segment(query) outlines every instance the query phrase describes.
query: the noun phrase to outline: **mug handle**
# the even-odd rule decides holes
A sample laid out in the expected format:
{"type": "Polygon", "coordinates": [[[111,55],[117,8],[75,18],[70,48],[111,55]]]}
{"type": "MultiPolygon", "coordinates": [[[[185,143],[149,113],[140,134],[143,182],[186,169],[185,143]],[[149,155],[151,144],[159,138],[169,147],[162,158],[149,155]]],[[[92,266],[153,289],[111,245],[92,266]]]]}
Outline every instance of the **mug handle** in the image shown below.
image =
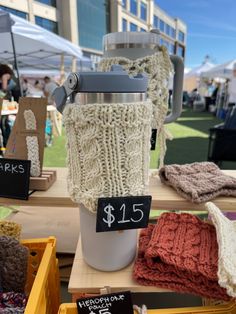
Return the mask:
{"type": "Polygon", "coordinates": [[[165,124],[170,123],[174,121],[181,115],[182,109],[183,85],[184,69],[184,65],[183,60],[179,57],[175,55],[170,55],[170,58],[173,64],[174,68],[174,73],[173,92],[172,105],[172,109],[171,113],[167,116],[166,117],[164,122],[165,124]]]}

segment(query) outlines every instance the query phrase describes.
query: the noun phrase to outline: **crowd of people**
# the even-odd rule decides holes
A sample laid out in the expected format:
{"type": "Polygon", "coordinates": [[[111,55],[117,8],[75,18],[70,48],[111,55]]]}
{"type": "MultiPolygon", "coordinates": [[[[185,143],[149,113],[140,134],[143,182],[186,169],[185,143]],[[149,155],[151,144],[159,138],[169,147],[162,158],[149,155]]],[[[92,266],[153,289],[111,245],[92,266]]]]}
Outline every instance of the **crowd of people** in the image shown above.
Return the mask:
{"type": "MultiPolygon", "coordinates": [[[[29,97],[47,97],[47,105],[54,105],[53,93],[58,84],[53,80],[50,77],[46,76],[41,81],[37,80],[33,81],[25,78],[21,78],[20,83],[20,87],[17,79],[14,74],[13,70],[8,65],[4,64],[0,64],[0,98],[5,99],[10,101],[14,99],[17,103],[20,96],[29,97]]],[[[0,156],[2,156],[8,140],[12,126],[11,120],[11,116],[5,115],[0,118],[0,156]]],[[[46,124],[45,132],[46,138],[46,146],[52,146],[52,125],[49,117],[47,117],[46,124]]]]}

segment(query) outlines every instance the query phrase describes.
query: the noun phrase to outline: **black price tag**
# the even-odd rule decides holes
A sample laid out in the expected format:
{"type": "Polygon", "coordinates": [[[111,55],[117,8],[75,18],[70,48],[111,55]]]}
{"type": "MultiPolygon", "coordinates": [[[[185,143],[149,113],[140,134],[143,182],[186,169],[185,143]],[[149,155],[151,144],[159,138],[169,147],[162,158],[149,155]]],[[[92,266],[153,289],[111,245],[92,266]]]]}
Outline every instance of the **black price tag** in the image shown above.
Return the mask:
{"type": "Polygon", "coordinates": [[[97,215],[96,232],[102,232],[120,230],[133,229],[144,228],[148,225],[151,202],[152,196],[129,196],[127,197],[98,198],[98,202],[97,215]]]}
{"type": "Polygon", "coordinates": [[[0,196],[2,197],[20,199],[27,200],[28,198],[29,190],[30,168],[31,161],[27,160],[9,159],[1,158],[0,161],[0,196]]]}
{"type": "Polygon", "coordinates": [[[156,146],[157,131],[157,129],[152,129],[151,140],[151,150],[155,150],[156,146]]]}
{"type": "Polygon", "coordinates": [[[78,312],[80,314],[133,314],[133,307],[131,295],[130,291],[126,291],[124,292],[115,293],[109,294],[105,294],[100,296],[78,299],[76,300],[78,312]]]}

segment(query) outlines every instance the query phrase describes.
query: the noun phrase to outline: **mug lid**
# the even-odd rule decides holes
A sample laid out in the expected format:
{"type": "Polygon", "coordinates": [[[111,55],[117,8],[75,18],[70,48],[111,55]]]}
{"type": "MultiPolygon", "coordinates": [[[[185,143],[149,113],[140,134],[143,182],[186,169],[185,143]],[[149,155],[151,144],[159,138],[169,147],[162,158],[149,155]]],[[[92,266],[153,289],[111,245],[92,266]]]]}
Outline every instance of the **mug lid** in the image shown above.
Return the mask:
{"type": "Polygon", "coordinates": [[[54,96],[58,111],[62,112],[66,103],[67,98],[71,95],[78,93],[146,93],[148,85],[148,77],[146,73],[139,74],[135,76],[131,76],[119,65],[111,65],[111,72],[85,72],[71,73],[68,77],[64,84],[60,87],[56,88],[54,92],[54,96]]]}
{"type": "MultiPolygon", "coordinates": [[[[147,75],[143,73],[135,76],[131,76],[119,65],[111,65],[111,71],[107,72],[82,72],[78,73],[78,83],[73,92],[77,92],[84,93],[82,92],[101,93],[146,93],[148,84],[148,79],[147,75]]],[[[67,78],[70,79],[70,77],[67,78]]]]}

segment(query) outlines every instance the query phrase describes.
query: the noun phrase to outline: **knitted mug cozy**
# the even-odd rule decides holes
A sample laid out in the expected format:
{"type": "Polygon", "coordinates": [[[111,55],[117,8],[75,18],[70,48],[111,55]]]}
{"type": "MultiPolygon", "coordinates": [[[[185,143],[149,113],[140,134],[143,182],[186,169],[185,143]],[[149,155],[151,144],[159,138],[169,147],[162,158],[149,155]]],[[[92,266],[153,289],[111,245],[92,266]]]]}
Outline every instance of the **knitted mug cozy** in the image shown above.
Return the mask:
{"type": "Polygon", "coordinates": [[[98,66],[101,71],[110,71],[113,64],[118,64],[122,66],[129,74],[134,75],[145,72],[149,76],[149,81],[147,93],[152,102],[153,115],[152,122],[152,128],[157,130],[157,142],[159,146],[160,152],[160,166],[163,166],[166,149],[166,139],[173,139],[169,132],[165,129],[164,125],[164,121],[166,117],[168,109],[168,103],[169,93],[168,82],[171,74],[173,70],[171,61],[166,47],[162,46],[157,48],[157,50],[155,54],[134,60],[122,57],[116,57],[106,58],[102,59],[98,66]]]}
{"type": "Polygon", "coordinates": [[[4,236],[0,236],[0,290],[4,292],[12,291],[17,292],[24,292],[27,276],[28,253],[28,249],[22,245],[15,239],[11,237],[4,236]]]}
{"type": "Polygon", "coordinates": [[[21,225],[12,221],[2,220],[0,220],[0,236],[10,236],[18,240],[20,239],[21,229],[21,225]]]}
{"type": "Polygon", "coordinates": [[[142,195],[147,192],[149,171],[149,158],[151,127],[152,109],[150,100],[136,103],[88,104],[84,105],[76,104],[69,104],[64,108],[63,117],[67,138],[67,164],[69,169],[68,178],[68,189],[71,197],[76,203],[81,203],[92,212],[96,212],[97,206],[97,199],[100,197],[108,197],[138,195],[142,195]]]}
{"type": "Polygon", "coordinates": [[[217,239],[219,248],[218,273],[218,281],[220,286],[225,287],[229,296],[236,297],[236,247],[235,243],[236,239],[236,222],[230,220],[226,217],[223,214],[217,206],[210,202],[207,202],[205,206],[210,215],[211,219],[216,229],[217,239]]]}
{"type": "Polygon", "coordinates": [[[179,194],[186,199],[191,201],[195,203],[200,203],[205,202],[211,200],[216,197],[221,195],[230,196],[236,196],[236,178],[234,178],[224,174],[219,168],[218,166],[213,163],[209,162],[194,162],[196,163],[181,165],[175,164],[162,167],[159,171],[159,175],[162,183],[172,186],[176,191],[179,194]]]}
{"type": "Polygon", "coordinates": [[[170,289],[177,292],[182,292],[196,294],[204,297],[222,300],[230,300],[224,289],[218,285],[217,278],[218,249],[215,230],[214,226],[204,222],[195,216],[188,214],[164,213],[158,220],[157,225],[150,225],[141,232],[139,242],[139,250],[138,257],[134,266],[134,277],[140,284],[149,285],[170,289]]]}

